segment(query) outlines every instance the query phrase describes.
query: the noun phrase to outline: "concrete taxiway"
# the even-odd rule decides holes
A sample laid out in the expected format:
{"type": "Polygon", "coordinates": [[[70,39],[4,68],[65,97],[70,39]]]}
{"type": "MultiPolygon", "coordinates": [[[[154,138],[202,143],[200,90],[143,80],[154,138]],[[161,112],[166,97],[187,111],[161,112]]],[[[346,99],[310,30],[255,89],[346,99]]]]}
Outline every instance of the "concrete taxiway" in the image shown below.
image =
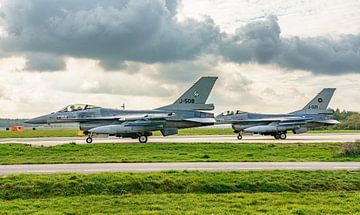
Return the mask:
{"type": "Polygon", "coordinates": [[[211,171],[242,171],[265,170],[360,170],[360,162],[176,162],[174,163],[100,163],[78,164],[64,164],[14,165],[0,165],[0,175],[19,174],[38,174],[63,173],[67,172],[76,173],[116,172],[152,172],[172,170],[188,170],[211,171]]]}
{"type": "MultiPolygon", "coordinates": [[[[287,140],[274,140],[271,136],[249,135],[245,135],[242,140],[237,140],[236,135],[207,135],[185,136],[170,136],[166,137],[158,136],[150,136],[147,144],[156,143],[193,143],[210,142],[233,143],[311,143],[334,142],[351,142],[360,141],[360,133],[333,133],[329,134],[307,134],[293,135],[289,134],[287,140]]],[[[80,144],[85,144],[85,137],[53,137],[51,138],[4,138],[0,139],[0,143],[21,143],[41,146],[51,146],[73,142],[80,144]]],[[[138,139],[124,139],[113,137],[94,137],[93,143],[138,143],[138,139]]]]}

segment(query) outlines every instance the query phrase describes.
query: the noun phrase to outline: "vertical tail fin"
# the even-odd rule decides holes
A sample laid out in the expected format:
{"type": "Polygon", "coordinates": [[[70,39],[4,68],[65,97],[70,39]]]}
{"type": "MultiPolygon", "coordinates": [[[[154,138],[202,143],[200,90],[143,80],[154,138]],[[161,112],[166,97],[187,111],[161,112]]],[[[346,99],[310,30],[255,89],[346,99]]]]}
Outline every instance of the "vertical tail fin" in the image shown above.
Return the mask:
{"type": "Polygon", "coordinates": [[[202,77],[189,89],[182,95],[172,104],[163,107],[157,108],[164,110],[168,109],[179,110],[214,110],[214,105],[212,104],[206,104],[206,101],[217,79],[217,77],[202,77]]]}
{"type": "Polygon", "coordinates": [[[327,108],[334,93],[336,89],[337,88],[324,88],[321,92],[314,97],[303,109],[302,109],[291,113],[294,114],[322,114],[320,113],[326,114],[330,112],[327,109],[327,108]]]}

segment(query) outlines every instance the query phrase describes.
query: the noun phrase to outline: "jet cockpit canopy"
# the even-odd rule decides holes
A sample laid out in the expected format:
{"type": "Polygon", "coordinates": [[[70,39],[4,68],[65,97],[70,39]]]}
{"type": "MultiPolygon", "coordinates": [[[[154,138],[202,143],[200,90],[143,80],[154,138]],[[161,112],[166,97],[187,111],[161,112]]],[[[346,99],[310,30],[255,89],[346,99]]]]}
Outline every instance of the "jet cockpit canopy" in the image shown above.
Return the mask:
{"type": "Polygon", "coordinates": [[[68,106],[60,110],[59,112],[70,112],[86,110],[91,109],[100,108],[100,107],[92,105],[86,104],[71,104],[73,105],[68,105],[68,106]]]}
{"type": "Polygon", "coordinates": [[[239,110],[233,111],[227,110],[229,111],[226,111],[220,114],[220,115],[225,116],[238,115],[236,114],[246,113],[244,112],[239,110]]]}

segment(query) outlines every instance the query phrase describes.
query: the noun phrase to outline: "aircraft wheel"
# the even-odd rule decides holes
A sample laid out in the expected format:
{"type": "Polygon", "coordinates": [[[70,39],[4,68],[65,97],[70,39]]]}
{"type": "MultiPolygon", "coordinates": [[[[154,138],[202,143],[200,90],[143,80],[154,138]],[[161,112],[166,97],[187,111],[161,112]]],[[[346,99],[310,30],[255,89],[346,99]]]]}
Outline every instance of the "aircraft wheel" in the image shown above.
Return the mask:
{"type": "Polygon", "coordinates": [[[279,138],[280,140],[280,135],[279,134],[275,134],[274,137],[274,138],[278,140],[279,138]]]}
{"type": "Polygon", "coordinates": [[[92,143],[93,139],[91,137],[87,137],[89,138],[86,138],[86,142],[89,144],[92,143]]]}
{"type": "Polygon", "coordinates": [[[285,140],[287,137],[286,133],[282,133],[281,132],[280,137],[281,140],[285,140]]]}
{"type": "Polygon", "coordinates": [[[139,137],[139,142],[142,143],[146,143],[148,141],[148,137],[144,135],[143,135],[139,137]]]}
{"type": "Polygon", "coordinates": [[[242,140],[242,138],[243,138],[241,134],[239,133],[237,137],[238,140],[242,140]]]}

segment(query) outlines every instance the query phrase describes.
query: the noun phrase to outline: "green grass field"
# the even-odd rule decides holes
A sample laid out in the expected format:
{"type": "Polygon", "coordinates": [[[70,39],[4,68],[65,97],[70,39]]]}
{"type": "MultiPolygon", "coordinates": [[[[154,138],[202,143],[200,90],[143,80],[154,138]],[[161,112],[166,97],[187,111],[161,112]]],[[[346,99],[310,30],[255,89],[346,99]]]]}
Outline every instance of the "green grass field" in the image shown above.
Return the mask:
{"type": "Polygon", "coordinates": [[[339,156],[343,143],[305,143],[297,144],[291,143],[287,144],[281,143],[274,144],[218,143],[167,143],[165,144],[69,144],[48,147],[39,147],[21,144],[0,144],[0,164],[49,163],[78,163],[83,162],[87,163],[98,162],[193,162],[218,162],[223,161],[227,162],[234,161],[360,161],[360,155],[346,156],[339,156]]]}
{"type": "MultiPolygon", "coordinates": [[[[35,130],[25,129],[25,132],[13,132],[4,130],[0,131],[0,138],[24,138],[47,137],[72,137],[83,136],[79,130],[67,129],[57,130],[59,129],[41,129],[35,130]]],[[[194,129],[185,129],[179,130],[179,135],[235,135],[231,128],[198,128],[194,129]]],[[[356,133],[360,132],[360,130],[316,130],[312,131],[309,131],[309,133],[356,133]]],[[[159,132],[154,132],[154,136],[159,136],[162,134],[159,132]]]]}
{"type": "Polygon", "coordinates": [[[116,213],[125,214],[245,214],[355,214],[360,213],[360,171],[255,171],[249,172],[245,171],[229,172],[170,171],[154,173],[117,173],[83,174],[26,175],[0,176],[0,210],[2,214],[86,214],[103,213],[112,214],[116,213]]]}
{"type": "Polygon", "coordinates": [[[342,192],[307,192],[305,193],[256,193],[252,194],[244,193],[218,194],[142,194],[134,195],[130,194],[126,195],[98,195],[67,197],[59,197],[40,199],[19,199],[7,201],[0,200],[0,211],[6,214],[109,214],[274,214],[272,215],[305,214],[319,215],[326,214],[360,214],[360,192],[352,192],[348,193],[342,192]]]}
{"type": "Polygon", "coordinates": [[[25,131],[21,132],[16,132],[6,131],[4,130],[0,131],[0,138],[28,138],[47,137],[72,137],[83,136],[83,135],[79,133],[79,130],[69,129],[64,129],[60,130],[56,129],[41,129],[35,130],[25,129],[25,131]]]}

